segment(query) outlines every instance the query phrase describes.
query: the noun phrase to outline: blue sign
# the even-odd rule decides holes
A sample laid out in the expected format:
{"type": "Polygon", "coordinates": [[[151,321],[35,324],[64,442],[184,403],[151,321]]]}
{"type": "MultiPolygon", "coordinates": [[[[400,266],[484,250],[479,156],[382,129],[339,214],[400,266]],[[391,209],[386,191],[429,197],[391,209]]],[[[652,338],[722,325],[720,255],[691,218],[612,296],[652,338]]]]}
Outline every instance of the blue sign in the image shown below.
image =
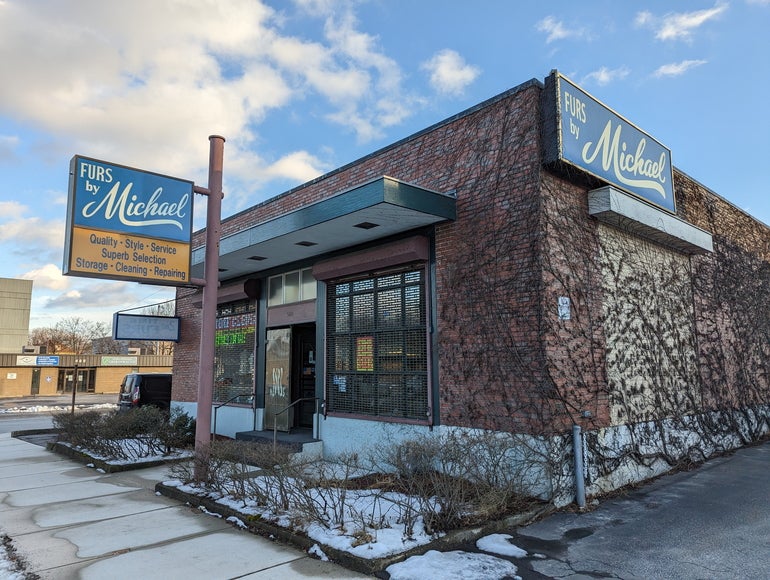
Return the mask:
{"type": "Polygon", "coordinates": [[[71,168],[73,189],[71,196],[72,225],[151,238],[190,243],[192,230],[193,182],[126,167],[75,155],[71,168]]]}
{"type": "Polygon", "coordinates": [[[36,366],[59,366],[60,356],[51,355],[49,356],[36,356],[36,366]]]}
{"type": "Polygon", "coordinates": [[[676,212],[673,185],[673,174],[670,150],[599,102],[556,72],[556,100],[560,159],[569,163],[654,205],[674,213],[676,212]]]}
{"type": "Polygon", "coordinates": [[[74,156],[71,162],[63,274],[161,284],[182,285],[190,283],[190,249],[192,230],[194,184],[190,181],[134,169],[81,156],[74,156]]]}

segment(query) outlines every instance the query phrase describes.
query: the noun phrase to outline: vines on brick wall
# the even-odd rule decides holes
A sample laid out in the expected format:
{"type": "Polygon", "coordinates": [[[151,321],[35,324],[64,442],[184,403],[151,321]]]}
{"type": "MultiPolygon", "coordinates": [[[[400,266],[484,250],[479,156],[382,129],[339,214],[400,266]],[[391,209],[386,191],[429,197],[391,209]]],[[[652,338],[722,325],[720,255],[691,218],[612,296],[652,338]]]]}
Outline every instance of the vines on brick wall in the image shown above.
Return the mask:
{"type": "MultiPolygon", "coordinates": [[[[712,215],[715,253],[690,257],[613,227],[601,225],[587,216],[586,189],[541,169],[528,148],[537,120],[512,114],[484,139],[470,140],[477,171],[466,191],[458,187],[458,221],[451,225],[453,248],[439,268],[439,303],[442,403],[447,423],[535,436],[566,435],[574,423],[586,429],[591,478],[599,479],[622,467],[653,468],[658,465],[678,466],[763,438],[770,428],[770,263],[730,242],[742,231],[724,231],[720,218],[734,225],[734,216],[712,215]],[[569,318],[558,317],[559,298],[569,298],[569,318]],[[473,189],[484,202],[468,197],[473,189]]],[[[551,449],[554,470],[569,450],[566,436],[563,449],[551,449]]]]}

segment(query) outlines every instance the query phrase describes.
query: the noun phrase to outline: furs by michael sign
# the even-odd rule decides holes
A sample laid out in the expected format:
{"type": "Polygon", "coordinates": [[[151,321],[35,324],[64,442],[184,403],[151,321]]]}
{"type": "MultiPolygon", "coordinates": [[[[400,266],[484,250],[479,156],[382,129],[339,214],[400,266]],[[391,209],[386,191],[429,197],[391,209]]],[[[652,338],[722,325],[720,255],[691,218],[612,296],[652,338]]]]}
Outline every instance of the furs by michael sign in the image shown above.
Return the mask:
{"type": "Polygon", "coordinates": [[[69,275],[136,281],[154,284],[183,285],[190,283],[190,266],[193,204],[193,182],[126,167],[76,155],[71,161],[65,249],[63,273],[69,275]]]}
{"type": "Polygon", "coordinates": [[[547,126],[546,161],[564,161],[602,180],[672,213],[676,212],[673,187],[673,175],[670,150],[598,101],[555,71],[546,81],[546,98],[550,111],[546,111],[547,126]]]}

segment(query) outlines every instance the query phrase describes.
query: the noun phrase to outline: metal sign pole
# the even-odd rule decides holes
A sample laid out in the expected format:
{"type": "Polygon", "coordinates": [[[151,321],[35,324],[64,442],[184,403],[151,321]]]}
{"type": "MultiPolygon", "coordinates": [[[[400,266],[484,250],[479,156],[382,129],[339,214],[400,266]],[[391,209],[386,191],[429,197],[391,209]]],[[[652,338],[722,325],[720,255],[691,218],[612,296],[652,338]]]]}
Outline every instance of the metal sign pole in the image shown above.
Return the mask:
{"type": "MultiPolygon", "coordinates": [[[[214,374],[215,336],[217,302],[219,250],[221,231],[221,220],[223,153],[225,138],[213,134],[210,138],[209,180],[208,189],[195,187],[194,192],[208,196],[206,232],[206,245],[204,267],[204,279],[200,344],[199,381],[198,387],[195,443],[196,457],[207,458],[211,437],[211,420],[214,374]]],[[[203,479],[202,462],[196,462],[195,475],[198,480],[203,479]]]]}

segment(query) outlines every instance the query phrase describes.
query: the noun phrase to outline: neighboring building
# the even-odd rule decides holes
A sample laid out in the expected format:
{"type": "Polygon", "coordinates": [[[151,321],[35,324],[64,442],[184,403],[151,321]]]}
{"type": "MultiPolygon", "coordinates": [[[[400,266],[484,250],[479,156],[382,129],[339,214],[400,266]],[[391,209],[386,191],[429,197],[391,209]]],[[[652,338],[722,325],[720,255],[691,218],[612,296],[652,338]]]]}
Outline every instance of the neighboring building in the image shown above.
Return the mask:
{"type": "Polygon", "coordinates": [[[21,353],[23,348],[27,343],[29,332],[29,325],[31,306],[32,280],[0,278],[0,353],[21,353]]]}
{"type": "Polygon", "coordinates": [[[0,398],[45,395],[52,395],[72,393],[73,386],[77,381],[77,392],[88,393],[119,393],[122,378],[127,374],[133,372],[171,372],[172,356],[76,355],[70,354],[52,355],[30,354],[0,354],[0,398]]]}
{"type": "Polygon", "coordinates": [[[123,376],[131,372],[171,372],[172,356],[148,356],[137,354],[126,356],[56,354],[48,355],[43,347],[27,346],[31,305],[32,281],[0,278],[0,398],[71,393],[77,377],[77,391],[85,393],[118,393],[123,376]]]}
{"type": "MultiPolygon", "coordinates": [[[[544,84],[534,79],[420,132],[225,220],[222,227],[214,402],[234,401],[219,411],[217,433],[232,436],[249,430],[317,428],[326,457],[348,450],[364,451],[385,440],[468,429],[514,435],[517,462],[535,465],[523,478],[539,493],[559,503],[568,500],[573,479],[570,462],[572,425],[584,429],[587,490],[594,493],[658,474],[683,461],[693,461],[759,438],[770,425],[770,229],[680,171],[670,168],[670,154],[647,135],[625,142],[638,131],[555,73],[544,84]],[[255,395],[253,406],[234,398],[255,395]]],[[[194,415],[196,411],[201,292],[178,291],[181,337],[174,354],[174,402],[194,415]]],[[[202,277],[204,233],[197,233],[192,275],[202,277]]]]}

